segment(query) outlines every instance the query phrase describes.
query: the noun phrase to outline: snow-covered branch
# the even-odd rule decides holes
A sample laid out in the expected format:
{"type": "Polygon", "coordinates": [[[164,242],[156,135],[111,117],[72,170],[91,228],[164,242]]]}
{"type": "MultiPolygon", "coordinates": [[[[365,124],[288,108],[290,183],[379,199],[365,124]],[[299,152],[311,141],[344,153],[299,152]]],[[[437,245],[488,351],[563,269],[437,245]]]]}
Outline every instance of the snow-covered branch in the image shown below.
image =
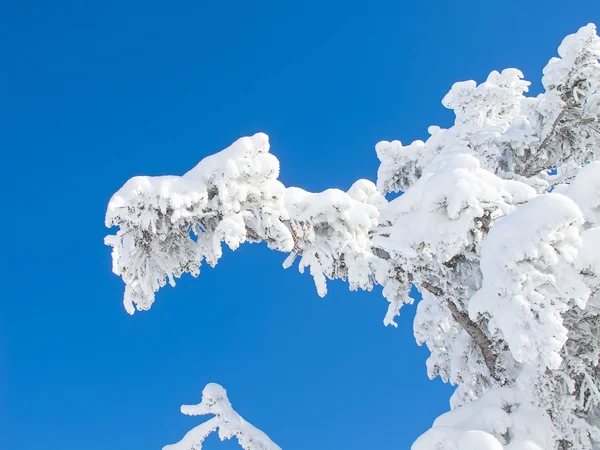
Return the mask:
{"type": "Polygon", "coordinates": [[[241,447],[246,450],[282,450],[266,434],[242,418],[233,408],[223,387],[215,383],[209,383],[203,390],[201,403],[196,405],[185,405],[181,407],[181,413],[192,416],[213,415],[213,417],[189,431],[178,443],[165,446],[162,450],[201,450],[203,442],[212,432],[217,431],[220,439],[224,440],[236,437],[241,447]]]}

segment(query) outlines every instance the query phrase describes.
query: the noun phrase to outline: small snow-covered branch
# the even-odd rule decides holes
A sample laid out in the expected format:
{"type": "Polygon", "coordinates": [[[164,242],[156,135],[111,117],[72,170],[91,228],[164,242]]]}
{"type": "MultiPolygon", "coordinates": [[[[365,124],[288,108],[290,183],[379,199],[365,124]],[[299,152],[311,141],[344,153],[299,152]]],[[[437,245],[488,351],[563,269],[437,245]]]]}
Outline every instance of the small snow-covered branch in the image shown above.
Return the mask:
{"type": "Polygon", "coordinates": [[[266,434],[242,418],[233,408],[223,387],[215,383],[209,383],[203,390],[201,403],[196,405],[185,405],[181,407],[181,413],[191,416],[213,414],[212,418],[189,431],[182,440],[175,444],[164,446],[162,450],[201,450],[203,442],[212,432],[217,431],[221,440],[236,437],[241,447],[246,450],[282,450],[266,434]]]}

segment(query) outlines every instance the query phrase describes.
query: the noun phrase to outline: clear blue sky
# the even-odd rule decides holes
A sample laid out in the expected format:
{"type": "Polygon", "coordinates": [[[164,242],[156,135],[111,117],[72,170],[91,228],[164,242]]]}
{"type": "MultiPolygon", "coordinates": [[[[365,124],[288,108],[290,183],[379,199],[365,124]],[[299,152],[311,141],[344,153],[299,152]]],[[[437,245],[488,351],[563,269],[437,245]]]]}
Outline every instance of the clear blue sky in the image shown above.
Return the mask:
{"type": "MultiPolygon", "coordinates": [[[[151,312],[127,315],[121,305],[123,282],[111,273],[109,248],[103,245],[105,208],[110,197],[131,175],[183,174],[204,156],[222,149],[238,137],[262,130],[271,136],[272,152],[281,160],[281,181],[315,191],[334,186],[347,189],[356,178],[375,178],[378,164],[373,147],[378,140],[425,138],[428,124],[450,125],[452,117],[439,103],[453,82],[470,78],[483,81],[491,69],[519,67],[539,92],[541,70],[564,36],[591,21],[600,22],[600,4],[595,0],[579,0],[576,7],[565,1],[444,2],[264,1],[179,2],[133,1],[4,1],[0,2],[0,113],[2,218],[0,222],[3,286],[0,297],[0,448],[15,450],[109,450],[158,449],[177,440],[199,420],[181,416],[179,404],[199,402],[202,387],[211,380],[225,385],[236,408],[286,449],[405,449],[447,406],[451,388],[428,380],[424,363],[428,351],[415,345],[412,335],[413,307],[405,308],[398,330],[381,325],[387,304],[379,293],[351,293],[343,283],[330,283],[330,295],[319,300],[310,277],[280,267],[285,256],[250,244],[233,254],[227,253],[215,269],[205,268],[199,279],[182,278],[176,289],[164,288],[151,312]]],[[[211,438],[207,450],[236,448],[211,438]]]]}

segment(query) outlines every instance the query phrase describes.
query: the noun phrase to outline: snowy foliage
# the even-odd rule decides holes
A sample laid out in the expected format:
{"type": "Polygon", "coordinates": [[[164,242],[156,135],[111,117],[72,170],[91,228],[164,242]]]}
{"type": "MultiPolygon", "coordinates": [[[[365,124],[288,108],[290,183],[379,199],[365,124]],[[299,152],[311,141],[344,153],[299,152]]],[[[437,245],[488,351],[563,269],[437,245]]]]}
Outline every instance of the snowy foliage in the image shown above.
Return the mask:
{"type": "Polygon", "coordinates": [[[365,180],[358,180],[346,193],[336,189],[329,189],[320,193],[310,193],[298,188],[287,188],[285,194],[285,205],[291,219],[289,224],[295,243],[293,251],[285,262],[283,267],[289,267],[297,255],[302,255],[298,266],[302,273],[305,267],[310,267],[310,273],[314,278],[318,294],[323,297],[327,292],[326,278],[332,279],[341,278],[349,281],[351,289],[371,289],[373,284],[371,274],[373,267],[377,262],[372,252],[369,234],[378,223],[379,209],[385,207],[386,201],[372,182],[365,180]]]}
{"type": "Polygon", "coordinates": [[[544,450],[552,448],[552,422],[545,412],[525,401],[518,390],[509,388],[495,388],[488,391],[480,398],[442,415],[436,419],[431,429],[414,443],[412,450],[450,449],[455,450],[544,450]]]}
{"type": "MultiPolygon", "coordinates": [[[[182,177],[136,177],[127,182],[111,199],[105,224],[119,229],[105,241],[113,247],[113,270],[126,282],[124,304],[129,313],[150,308],[160,287],[187,272],[197,276],[203,260],[214,266],[221,256],[222,242],[234,249],[244,242],[266,242],[270,248],[289,253],[285,268],[298,259],[300,272],[308,267],[320,296],[327,294],[326,279],[346,279],[351,289],[370,289],[379,284],[389,304],[383,323],[393,325],[414,284],[422,293],[414,323],[415,339],[429,348],[428,374],[458,386],[450,402],[451,411],[437,419],[432,428],[416,441],[412,450],[566,450],[591,450],[600,446],[600,39],[591,24],[566,37],[543,71],[543,94],[527,97],[529,84],[516,68],[492,72],[482,85],[470,80],[454,84],[441,103],[456,114],[451,128],[429,127],[429,138],[404,145],[399,141],[377,143],[376,152],[381,163],[376,184],[360,179],[346,192],[334,188],[315,194],[278,182],[279,162],[270,152],[266,134],[239,139],[230,147],[203,160],[182,177]],[[395,192],[401,193],[389,203],[383,195],[395,192]]],[[[198,411],[216,413],[215,417],[188,434],[179,450],[194,448],[218,425],[226,436],[237,435],[243,445],[249,435],[220,391],[213,386],[198,411]],[[221,393],[224,415],[207,408],[221,393]]]]}
{"type": "Polygon", "coordinates": [[[235,436],[243,450],[281,450],[281,448],[277,445],[263,432],[244,420],[233,408],[223,387],[215,383],[209,383],[203,390],[201,403],[196,405],[185,405],[181,407],[181,412],[186,415],[195,416],[212,414],[213,417],[189,431],[180,442],[163,447],[163,450],[201,450],[204,440],[213,432],[218,430],[218,435],[221,440],[229,439],[235,436]]]}
{"type": "Polygon", "coordinates": [[[202,261],[214,266],[222,255],[222,241],[234,250],[246,241],[265,242],[272,248],[284,251],[292,251],[293,244],[291,232],[284,223],[288,218],[284,205],[285,188],[277,179],[279,172],[279,161],[268,153],[269,145],[267,135],[260,133],[250,137],[242,138],[220,153],[207,157],[183,176],[145,177],[133,177],[110,200],[106,217],[106,226],[118,225],[120,229],[115,236],[108,236],[105,242],[113,247],[113,272],[122,276],[126,284],[124,302],[127,312],[134,313],[134,306],[141,310],[149,309],[154,301],[154,293],[168,281],[173,286],[176,278],[187,272],[197,277],[202,261]]]}

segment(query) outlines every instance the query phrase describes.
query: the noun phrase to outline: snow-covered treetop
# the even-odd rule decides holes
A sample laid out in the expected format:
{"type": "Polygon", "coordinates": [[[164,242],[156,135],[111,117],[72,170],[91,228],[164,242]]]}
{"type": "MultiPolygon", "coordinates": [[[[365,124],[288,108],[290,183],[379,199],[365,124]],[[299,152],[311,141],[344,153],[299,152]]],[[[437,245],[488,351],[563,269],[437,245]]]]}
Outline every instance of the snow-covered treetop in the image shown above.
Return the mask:
{"type": "Polygon", "coordinates": [[[544,67],[542,83],[546,91],[535,97],[526,96],[529,84],[517,68],[493,72],[479,86],[474,80],[455,83],[441,103],[456,114],[452,127],[430,126],[428,139],[404,145],[399,140],[378,142],[375,149],[380,162],[376,184],[360,179],[346,192],[334,188],[315,194],[278,182],[279,161],[269,152],[268,137],[261,133],[240,139],[224,150],[206,158],[184,176],[134,177],[110,199],[105,224],[119,229],[105,240],[113,249],[113,271],[125,280],[124,304],[129,313],[150,308],[158,290],[186,272],[197,276],[203,261],[215,266],[221,256],[223,242],[233,250],[245,242],[265,242],[270,248],[290,254],[283,264],[289,268],[298,257],[300,272],[308,267],[320,296],[327,294],[326,279],[346,279],[351,289],[370,289],[379,284],[389,304],[383,323],[392,325],[402,306],[413,301],[408,294],[414,284],[422,293],[414,323],[414,337],[432,351],[427,363],[429,377],[438,376],[458,387],[450,402],[454,410],[414,444],[414,450],[471,449],[594,449],[600,442],[600,41],[592,24],[565,38],[556,56],[544,67]],[[549,424],[542,436],[533,429],[540,423],[549,424]],[[402,192],[388,203],[384,194],[402,192]],[[477,420],[478,414],[488,414],[492,421],[477,420]]]}

